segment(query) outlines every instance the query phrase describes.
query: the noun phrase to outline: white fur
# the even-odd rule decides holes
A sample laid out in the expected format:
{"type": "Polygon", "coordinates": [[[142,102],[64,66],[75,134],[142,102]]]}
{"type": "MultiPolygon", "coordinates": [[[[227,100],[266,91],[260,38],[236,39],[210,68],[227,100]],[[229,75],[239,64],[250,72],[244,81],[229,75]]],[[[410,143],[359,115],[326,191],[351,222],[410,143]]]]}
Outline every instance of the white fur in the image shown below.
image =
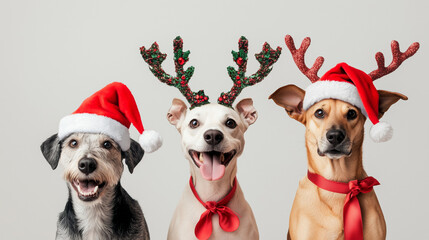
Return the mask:
{"type": "Polygon", "coordinates": [[[316,103],[324,99],[336,99],[344,101],[349,103],[359,108],[364,115],[367,116],[367,114],[356,87],[351,83],[335,81],[325,80],[323,81],[319,81],[312,84],[306,89],[305,95],[303,103],[303,109],[306,110],[316,103]]]}
{"type": "Polygon", "coordinates": [[[159,133],[153,130],[144,130],[142,134],[139,138],[139,142],[145,152],[150,153],[155,151],[161,147],[163,142],[162,138],[159,134],[159,133]]]}
{"type": "Polygon", "coordinates": [[[106,202],[105,203],[106,199],[112,200],[114,196],[107,196],[114,194],[108,191],[111,189],[106,189],[103,197],[98,199],[93,202],[84,202],[79,199],[75,191],[72,192],[73,207],[75,211],[78,222],[79,229],[82,230],[82,238],[88,240],[101,240],[110,239],[112,234],[111,231],[111,226],[105,224],[111,222],[112,218],[112,210],[113,206],[111,202],[106,202]]]}
{"type": "MultiPolygon", "coordinates": [[[[242,153],[244,146],[244,133],[248,127],[255,120],[249,121],[248,116],[255,118],[256,110],[251,106],[243,107],[241,111],[252,111],[250,112],[242,112],[217,104],[211,103],[189,110],[185,109],[182,113],[177,113],[178,109],[184,109],[176,106],[171,107],[177,111],[171,115],[178,116],[173,119],[169,119],[171,123],[175,125],[182,137],[182,148],[186,158],[189,162],[191,170],[191,175],[194,181],[195,188],[200,198],[204,201],[218,201],[228,194],[231,189],[237,170],[237,159],[242,153]],[[228,165],[225,170],[225,174],[221,179],[214,181],[208,181],[203,178],[198,167],[194,163],[188,152],[190,148],[197,151],[204,151],[209,148],[204,139],[203,134],[208,130],[218,130],[222,132],[224,137],[223,141],[216,147],[216,151],[227,152],[234,150],[238,151],[235,156],[228,165]],[[234,119],[238,126],[233,129],[228,128],[225,123],[228,118],[234,119]],[[201,125],[197,128],[193,129],[189,128],[189,122],[193,119],[197,119],[201,125]]],[[[195,227],[202,214],[206,210],[193,194],[187,181],[186,186],[180,201],[171,220],[167,240],[196,240],[195,233],[195,227]]],[[[237,182],[237,189],[234,196],[227,205],[240,217],[240,225],[238,229],[232,233],[223,231],[219,225],[219,217],[215,214],[212,219],[212,223],[213,231],[210,239],[220,239],[255,240],[259,239],[259,235],[257,225],[251,208],[245,199],[243,193],[239,184],[237,182]]]]}
{"type": "Polygon", "coordinates": [[[370,130],[370,137],[376,142],[385,142],[391,139],[393,135],[393,129],[391,125],[389,123],[385,122],[378,122],[378,123],[372,126],[370,130]]]}
{"type": "Polygon", "coordinates": [[[123,125],[119,122],[111,118],[95,114],[82,113],[80,114],[74,114],[64,117],[60,121],[58,135],[59,139],[62,140],[70,135],[70,134],[78,132],[85,133],[101,133],[111,137],[114,141],[118,143],[123,151],[127,151],[130,147],[130,138],[129,129],[123,125]]]}

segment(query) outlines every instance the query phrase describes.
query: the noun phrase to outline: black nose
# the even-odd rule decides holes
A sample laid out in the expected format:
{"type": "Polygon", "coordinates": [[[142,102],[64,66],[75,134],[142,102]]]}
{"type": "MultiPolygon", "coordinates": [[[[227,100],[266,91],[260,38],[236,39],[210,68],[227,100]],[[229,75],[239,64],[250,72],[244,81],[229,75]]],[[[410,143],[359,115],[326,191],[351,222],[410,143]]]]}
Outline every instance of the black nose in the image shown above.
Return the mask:
{"type": "Polygon", "coordinates": [[[87,175],[93,172],[94,172],[97,167],[97,164],[95,160],[91,158],[83,158],[85,159],[81,159],[78,163],[78,167],[81,172],[87,175]]]}
{"type": "Polygon", "coordinates": [[[213,145],[219,144],[223,139],[224,138],[223,133],[218,130],[209,130],[204,133],[204,139],[208,144],[213,145]]]}
{"type": "Polygon", "coordinates": [[[345,134],[343,130],[339,130],[335,129],[337,130],[329,130],[326,135],[327,140],[333,145],[335,146],[341,143],[342,143],[345,138],[345,134]]]}

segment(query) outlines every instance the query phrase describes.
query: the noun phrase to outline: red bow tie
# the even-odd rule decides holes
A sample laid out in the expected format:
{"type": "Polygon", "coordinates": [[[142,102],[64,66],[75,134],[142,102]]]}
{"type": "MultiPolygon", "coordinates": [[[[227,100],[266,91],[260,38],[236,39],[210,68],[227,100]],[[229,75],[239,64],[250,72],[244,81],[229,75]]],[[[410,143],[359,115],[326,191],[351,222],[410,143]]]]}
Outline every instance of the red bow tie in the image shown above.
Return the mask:
{"type": "Polygon", "coordinates": [[[218,202],[212,201],[203,202],[198,195],[195,188],[191,176],[189,183],[190,183],[190,187],[194,195],[201,204],[207,209],[201,216],[195,228],[195,233],[196,237],[200,240],[207,240],[211,236],[212,232],[212,217],[215,213],[219,215],[219,224],[222,229],[227,232],[232,232],[238,229],[240,222],[238,217],[236,213],[231,210],[230,208],[225,206],[232,198],[234,196],[236,189],[237,181],[238,180],[234,179],[233,187],[229,193],[223,199],[218,202]]]}
{"type": "Polygon", "coordinates": [[[307,178],[312,182],[319,187],[325,190],[337,193],[347,194],[344,205],[343,212],[344,236],[344,240],[363,240],[363,231],[361,211],[360,205],[358,200],[356,196],[360,193],[367,193],[373,190],[373,186],[381,184],[373,177],[368,177],[364,179],[360,180],[353,180],[347,183],[331,181],[326,179],[318,174],[312,173],[308,171],[307,178]]]}

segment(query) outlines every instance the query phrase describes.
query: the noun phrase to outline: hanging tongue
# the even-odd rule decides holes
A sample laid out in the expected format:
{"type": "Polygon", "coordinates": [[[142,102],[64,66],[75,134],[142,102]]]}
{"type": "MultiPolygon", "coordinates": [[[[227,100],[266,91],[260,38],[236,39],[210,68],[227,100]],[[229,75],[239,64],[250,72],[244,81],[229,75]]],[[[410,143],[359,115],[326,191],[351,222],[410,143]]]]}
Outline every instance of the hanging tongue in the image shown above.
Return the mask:
{"type": "Polygon", "coordinates": [[[94,192],[96,186],[98,186],[95,181],[91,180],[84,180],[79,182],[79,186],[82,193],[90,193],[94,192]]]}
{"type": "Polygon", "coordinates": [[[202,166],[200,166],[200,170],[203,177],[205,179],[209,181],[213,181],[221,179],[224,176],[225,172],[225,166],[221,164],[220,160],[221,154],[220,152],[203,152],[203,161],[204,161],[202,166]]]}

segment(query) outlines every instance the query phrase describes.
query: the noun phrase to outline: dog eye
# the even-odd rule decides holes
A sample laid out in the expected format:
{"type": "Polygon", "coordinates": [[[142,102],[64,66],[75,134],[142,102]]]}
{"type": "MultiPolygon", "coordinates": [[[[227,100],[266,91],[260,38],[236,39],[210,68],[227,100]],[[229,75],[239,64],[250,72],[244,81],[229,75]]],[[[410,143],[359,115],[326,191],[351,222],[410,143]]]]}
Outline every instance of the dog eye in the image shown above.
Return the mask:
{"type": "Polygon", "coordinates": [[[106,149],[111,149],[113,145],[112,144],[110,141],[106,141],[103,143],[103,147],[106,149]]]}
{"type": "Polygon", "coordinates": [[[69,142],[69,146],[72,148],[76,148],[78,146],[78,142],[74,139],[73,139],[69,142]]]}
{"type": "Polygon", "coordinates": [[[226,123],[225,124],[226,126],[232,129],[233,129],[237,126],[236,122],[232,119],[227,119],[226,123]]]}
{"type": "Polygon", "coordinates": [[[198,120],[194,119],[192,119],[189,124],[190,127],[192,128],[196,128],[200,125],[199,124],[198,120]]]}
{"type": "Polygon", "coordinates": [[[354,110],[349,110],[347,113],[347,119],[349,120],[353,120],[357,118],[357,112],[354,110]]]}
{"type": "Polygon", "coordinates": [[[319,110],[316,110],[315,114],[314,112],[315,117],[319,119],[323,119],[325,115],[325,112],[321,109],[317,109],[319,110]]]}

